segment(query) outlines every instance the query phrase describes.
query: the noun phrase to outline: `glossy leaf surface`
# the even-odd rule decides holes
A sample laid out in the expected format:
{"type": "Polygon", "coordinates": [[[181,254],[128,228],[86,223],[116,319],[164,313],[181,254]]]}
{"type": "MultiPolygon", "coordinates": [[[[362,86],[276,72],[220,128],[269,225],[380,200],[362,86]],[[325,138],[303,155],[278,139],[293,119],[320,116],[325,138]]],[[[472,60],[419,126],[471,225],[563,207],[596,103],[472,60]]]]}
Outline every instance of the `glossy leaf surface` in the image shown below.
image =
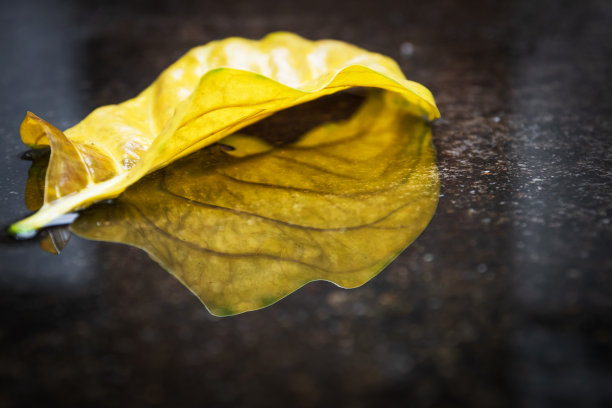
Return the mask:
{"type": "Polygon", "coordinates": [[[46,180],[44,204],[36,214],[10,227],[11,233],[25,238],[58,216],[74,209],[82,208],[98,200],[117,196],[127,187],[145,175],[218,140],[277,111],[355,86],[384,88],[402,96],[398,101],[406,112],[427,119],[439,117],[431,92],[419,84],[407,80],[393,59],[341,42],[331,40],[309,41],[290,33],[273,33],[258,41],[234,38],[217,41],[193,49],[163,72],[152,85],[135,98],[118,105],[111,105],[98,108],[77,125],[63,133],[45,121],[29,113],[20,128],[23,142],[32,147],[51,145],[52,153],[46,180]]]}
{"type": "Polygon", "coordinates": [[[219,144],[201,150],[144,178],[129,188],[113,204],[100,204],[86,209],[71,227],[72,232],[89,239],[118,242],[142,248],[193,292],[215,315],[229,315],[265,307],[313,280],[328,280],[346,288],[359,287],[377,274],[422,232],[431,218],[437,204],[439,187],[429,124],[405,111],[396,94],[376,93],[368,99],[350,119],[321,125],[309,131],[295,142],[279,147],[251,135],[238,134],[222,141],[236,149],[228,152],[219,144]]]}

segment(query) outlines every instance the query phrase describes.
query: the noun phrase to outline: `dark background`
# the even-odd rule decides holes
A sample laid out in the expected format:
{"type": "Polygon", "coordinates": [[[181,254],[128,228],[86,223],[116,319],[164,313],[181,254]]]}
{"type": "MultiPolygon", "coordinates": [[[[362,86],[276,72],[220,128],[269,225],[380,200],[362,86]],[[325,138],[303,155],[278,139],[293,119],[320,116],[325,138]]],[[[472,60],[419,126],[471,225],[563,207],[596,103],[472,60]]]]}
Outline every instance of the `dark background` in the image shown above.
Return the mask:
{"type": "Polygon", "coordinates": [[[121,102],[145,88],[163,68],[194,46],[231,35],[259,38],[271,31],[290,30],[312,39],[332,37],[395,57],[408,77],[432,89],[443,117],[433,128],[441,180],[441,193],[438,211],[422,236],[382,273],[361,288],[345,291],[325,282],[313,283],[268,309],[228,318],[211,317],[199,301],[141,251],[120,245],[90,242],[74,237],[60,257],[40,252],[37,242],[13,243],[5,238],[0,246],[0,407],[224,406],[459,407],[612,407],[612,260],[611,251],[612,7],[608,1],[505,1],[336,2],[331,0],[297,3],[265,1],[240,2],[106,1],[2,1],[0,8],[0,208],[3,227],[27,214],[22,196],[29,162],[18,159],[25,150],[17,131],[27,109],[63,129],[72,126],[98,105],[121,102]]]}

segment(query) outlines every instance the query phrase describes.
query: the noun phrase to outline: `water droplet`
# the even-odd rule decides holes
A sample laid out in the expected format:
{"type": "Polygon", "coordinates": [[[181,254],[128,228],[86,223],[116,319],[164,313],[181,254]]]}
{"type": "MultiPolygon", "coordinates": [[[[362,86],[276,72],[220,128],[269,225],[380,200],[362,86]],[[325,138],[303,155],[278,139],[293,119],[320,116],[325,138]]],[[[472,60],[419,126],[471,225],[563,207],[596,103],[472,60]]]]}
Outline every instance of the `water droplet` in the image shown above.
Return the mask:
{"type": "Polygon", "coordinates": [[[400,52],[402,56],[407,58],[412,56],[414,54],[415,48],[413,44],[409,42],[403,42],[400,46],[400,52]]]}

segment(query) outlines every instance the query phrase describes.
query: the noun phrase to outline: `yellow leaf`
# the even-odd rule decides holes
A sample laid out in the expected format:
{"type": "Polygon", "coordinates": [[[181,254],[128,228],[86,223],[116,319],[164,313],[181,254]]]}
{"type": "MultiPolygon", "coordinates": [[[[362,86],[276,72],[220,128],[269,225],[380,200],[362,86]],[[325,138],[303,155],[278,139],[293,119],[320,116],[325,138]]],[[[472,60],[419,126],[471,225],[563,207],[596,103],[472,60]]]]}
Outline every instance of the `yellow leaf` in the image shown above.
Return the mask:
{"type": "Polygon", "coordinates": [[[11,226],[9,231],[20,237],[31,236],[39,228],[68,211],[85,207],[95,201],[116,196],[143,176],[280,110],[355,86],[383,88],[401,94],[401,104],[406,112],[430,120],[440,116],[431,93],[421,85],[407,80],[393,59],[335,40],[309,41],[291,33],[272,33],[258,42],[235,37],[217,41],[193,49],[163,72],[154,83],[136,97],[118,105],[105,106],[95,110],[81,122],[63,133],[34,115],[28,113],[21,129],[23,142],[32,147],[51,145],[53,151],[46,181],[44,204],[37,213],[11,226]]]}
{"type": "Polygon", "coordinates": [[[247,134],[235,135],[222,142],[236,149],[227,153],[219,144],[202,150],[144,178],[129,188],[112,204],[100,204],[86,209],[71,227],[72,232],[89,239],[118,242],[141,248],[185,285],[216,315],[229,315],[266,307],[312,280],[327,280],[346,288],[359,287],[377,274],[423,231],[433,215],[438,200],[439,186],[429,124],[398,107],[396,94],[375,93],[346,121],[327,123],[312,129],[292,144],[277,147],[247,134]]]}

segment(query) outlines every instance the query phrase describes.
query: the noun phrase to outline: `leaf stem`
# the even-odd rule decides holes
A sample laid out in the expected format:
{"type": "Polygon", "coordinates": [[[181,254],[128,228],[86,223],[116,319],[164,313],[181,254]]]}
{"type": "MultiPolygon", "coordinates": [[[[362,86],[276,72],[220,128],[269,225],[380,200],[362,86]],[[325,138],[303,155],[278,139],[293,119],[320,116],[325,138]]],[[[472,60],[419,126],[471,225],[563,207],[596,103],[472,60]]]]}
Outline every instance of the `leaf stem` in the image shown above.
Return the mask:
{"type": "Polygon", "coordinates": [[[26,218],[10,226],[8,232],[18,239],[26,239],[31,238],[36,235],[38,229],[42,228],[53,222],[57,218],[77,208],[81,208],[94,202],[109,198],[115,197],[123,191],[125,187],[123,183],[129,174],[124,173],[105,181],[101,183],[95,184],[87,188],[66,196],[61,197],[49,203],[44,204],[37,212],[26,218]]]}

